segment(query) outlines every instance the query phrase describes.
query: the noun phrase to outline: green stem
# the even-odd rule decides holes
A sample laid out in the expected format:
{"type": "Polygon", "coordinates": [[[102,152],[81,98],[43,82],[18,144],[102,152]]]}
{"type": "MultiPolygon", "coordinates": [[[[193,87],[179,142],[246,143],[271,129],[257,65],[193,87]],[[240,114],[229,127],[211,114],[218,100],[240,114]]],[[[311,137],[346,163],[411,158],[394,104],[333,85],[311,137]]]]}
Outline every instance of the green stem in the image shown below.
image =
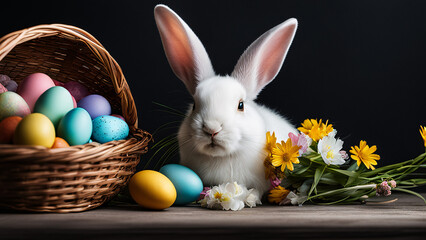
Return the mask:
{"type": "Polygon", "coordinates": [[[347,191],[355,190],[366,189],[374,189],[376,186],[376,184],[369,184],[365,185],[361,185],[350,187],[337,189],[322,193],[312,196],[311,196],[306,200],[310,200],[314,198],[315,198],[332,194],[336,194],[341,193],[347,191]]]}
{"type": "Polygon", "coordinates": [[[309,159],[313,160],[312,161],[318,160],[322,158],[322,156],[320,155],[318,155],[309,159]]]}
{"type": "Polygon", "coordinates": [[[403,166],[408,165],[415,165],[420,163],[418,163],[419,161],[421,162],[425,160],[426,154],[426,153],[419,155],[417,158],[403,162],[386,166],[367,172],[361,174],[362,177],[368,177],[376,175],[380,174],[379,173],[391,170],[396,169],[403,166]]]}

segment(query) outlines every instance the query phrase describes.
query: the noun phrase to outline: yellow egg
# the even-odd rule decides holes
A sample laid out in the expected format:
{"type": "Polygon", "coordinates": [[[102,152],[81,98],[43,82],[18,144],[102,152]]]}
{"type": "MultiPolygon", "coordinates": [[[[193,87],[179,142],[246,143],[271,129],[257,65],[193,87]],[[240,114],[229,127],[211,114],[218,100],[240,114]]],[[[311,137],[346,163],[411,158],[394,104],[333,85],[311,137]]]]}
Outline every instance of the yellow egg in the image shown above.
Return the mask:
{"type": "Polygon", "coordinates": [[[132,197],[140,206],[150,209],[161,210],[169,207],[173,204],[176,199],[177,195],[176,190],[173,184],[167,177],[160,173],[156,171],[148,170],[144,170],[135,174],[131,179],[129,185],[129,190],[132,197]]]}
{"type": "Polygon", "coordinates": [[[26,116],[22,119],[16,128],[14,135],[14,140],[13,140],[15,144],[24,145],[39,145],[44,146],[50,149],[55,140],[55,129],[52,123],[49,118],[42,114],[38,113],[34,113],[26,116]]]}

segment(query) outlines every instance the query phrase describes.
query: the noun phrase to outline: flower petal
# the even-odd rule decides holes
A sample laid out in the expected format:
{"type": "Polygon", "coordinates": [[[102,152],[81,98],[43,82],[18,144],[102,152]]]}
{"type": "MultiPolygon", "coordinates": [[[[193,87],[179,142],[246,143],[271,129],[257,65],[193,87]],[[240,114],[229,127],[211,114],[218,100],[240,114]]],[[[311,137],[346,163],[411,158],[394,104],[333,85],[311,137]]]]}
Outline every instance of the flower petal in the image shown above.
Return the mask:
{"type": "Polygon", "coordinates": [[[281,156],[273,155],[272,154],[272,159],[271,164],[276,167],[281,166],[283,163],[283,158],[281,156]]]}

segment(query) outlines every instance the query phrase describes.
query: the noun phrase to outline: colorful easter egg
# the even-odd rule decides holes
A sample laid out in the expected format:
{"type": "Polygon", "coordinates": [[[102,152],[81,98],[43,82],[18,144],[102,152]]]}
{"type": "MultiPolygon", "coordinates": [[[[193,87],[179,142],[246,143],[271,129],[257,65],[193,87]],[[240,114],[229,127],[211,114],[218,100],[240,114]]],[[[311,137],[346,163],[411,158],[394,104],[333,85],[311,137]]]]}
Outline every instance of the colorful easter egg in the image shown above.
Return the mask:
{"type": "Polygon", "coordinates": [[[7,91],[9,92],[0,93],[0,121],[7,117],[12,116],[18,116],[23,117],[31,113],[28,105],[22,97],[17,94],[18,93],[7,91]]]}
{"type": "Polygon", "coordinates": [[[55,130],[54,126],[48,117],[40,113],[32,113],[23,118],[19,123],[14,133],[14,137],[13,142],[19,145],[37,145],[44,146],[50,149],[55,140],[55,130]]]}
{"type": "Polygon", "coordinates": [[[79,101],[90,94],[89,90],[85,86],[78,82],[72,81],[65,83],[64,86],[71,94],[75,99],[77,102],[79,101]]]}
{"type": "Polygon", "coordinates": [[[176,199],[176,190],[173,184],[167,177],[160,173],[156,171],[148,170],[144,170],[135,174],[131,179],[129,183],[129,190],[132,197],[139,205],[145,208],[156,210],[161,210],[169,207],[173,204],[176,199]]]}
{"type": "Polygon", "coordinates": [[[53,79],[51,80],[54,82],[55,86],[62,86],[63,88],[64,84],[64,83],[61,82],[53,79]]]}
{"type": "Polygon", "coordinates": [[[72,95],[73,104],[73,108],[77,108],[77,103],[74,97],[72,95]]]}
{"type": "Polygon", "coordinates": [[[34,108],[34,112],[41,113],[47,116],[51,121],[56,128],[58,126],[59,122],[64,116],[67,113],[74,107],[71,94],[64,88],[59,86],[55,86],[50,88],[43,93],[39,98],[35,104],[34,108]]]}
{"type": "Polygon", "coordinates": [[[58,126],[58,136],[64,139],[72,146],[76,145],[80,145],[88,143],[92,134],[92,121],[89,114],[85,109],[81,108],[74,108],[67,113],[61,120],[58,126]]]}
{"type": "Polygon", "coordinates": [[[53,149],[54,148],[63,148],[71,146],[62,138],[58,137],[56,137],[54,142],[51,148],[53,149]]]}
{"type": "Polygon", "coordinates": [[[14,133],[16,129],[17,126],[22,119],[21,117],[17,116],[10,116],[0,121],[0,144],[12,144],[13,140],[14,133]]]}
{"type": "Polygon", "coordinates": [[[79,101],[78,100],[77,106],[83,108],[87,111],[88,111],[92,119],[94,119],[98,117],[99,116],[106,115],[110,115],[111,113],[111,108],[110,104],[107,99],[106,99],[102,96],[96,94],[92,94],[85,97],[79,101]]]}
{"type": "MultiPolygon", "coordinates": [[[[14,80],[11,80],[9,76],[2,74],[0,74],[0,84],[4,86],[7,90],[8,91],[16,92],[18,85],[14,80]]],[[[1,89],[0,92],[2,92],[1,89]]]]}
{"type": "Polygon", "coordinates": [[[160,169],[160,173],[164,174],[167,177],[171,180],[176,189],[177,194],[177,198],[174,205],[184,205],[196,201],[199,197],[203,189],[203,184],[200,178],[194,171],[187,167],[177,164],[167,164],[160,169]]]}
{"type": "Polygon", "coordinates": [[[8,91],[6,87],[4,87],[0,82],[0,93],[7,92],[8,91]]]}
{"type": "Polygon", "coordinates": [[[32,112],[33,112],[34,106],[37,100],[44,92],[50,88],[55,86],[54,82],[52,80],[48,75],[41,73],[35,73],[26,77],[20,84],[17,90],[17,92],[27,103],[31,111],[32,112]]]}
{"type": "Polygon", "coordinates": [[[100,116],[96,118],[92,121],[93,127],[92,139],[102,144],[111,141],[124,139],[128,136],[129,132],[129,128],[126,122],[116,117],[103,115],[105,116],[100,116]]]}

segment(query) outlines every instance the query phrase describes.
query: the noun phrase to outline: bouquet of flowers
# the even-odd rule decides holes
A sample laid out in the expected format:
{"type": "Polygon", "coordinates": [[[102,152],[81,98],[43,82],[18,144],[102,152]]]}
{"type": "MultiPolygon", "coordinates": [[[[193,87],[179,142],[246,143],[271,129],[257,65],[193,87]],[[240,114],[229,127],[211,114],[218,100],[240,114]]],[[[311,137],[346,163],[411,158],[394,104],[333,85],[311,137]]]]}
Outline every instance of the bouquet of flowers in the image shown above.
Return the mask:
{"type": "MultiPolygon", "coordinates": [[[[270,179],[273,186],[268,195],[268,202],[283,205],[287,204],[300,205],[307,201],[317,204],[347,204],[357,202],[363,202],[371,196],[389,196],[392,190],[413,194],[426,201],[421,195],[408,189],[426,184],[426,179],[413,178],[413,172],[426,166],[426,152],[414,159],[399,163],[378,168],[374,167],[380,159],[379,155],[375,153],[378,149],[375,145],[370,147],[366,141],[361,140],[359,146],[352,146],[348,153],[342,149],[344,142],[336,137],[337,131],[326,121],[311,119],[306,119],[297,130],[301,132],[297,135],[290,133],[287,141],[277,142],[274,133],[267,132],[267,143],[266,148],[268,155],[264,162],[266,177],[270,179]]],[[[421,127],[420,132],[426,144],[426,127],[421,127]]]]}
{"type": "MultiPolygon", "coordinates": [[[[274,133],[266,132],[266,146],[267,156],[264,161],[265,171],[265,177],[270,180],[272,186],[267,196],[268,202],[283,205],[301,205],[306,202],[328,205],[333,204],[348,204],[358,202],[362,203],[372,196],[390,196],[392,190],[413,194],[426,201],[421,195],[411,190],[411,188],[426,184],[426,179],[414,178],[412,173],[421,168],[426,168],[426,152],[414,159],[399,163],[378,168],[374,167],[380,159],[376,146],[369,146],[366,141],[361,140],[359,146],[352,146],[348,153],[343,149],[343,140],[336,138],[337,132],[327,121],[312,119],[306,119],[298,129],[301,133],[297,134],[289,133],[289,138],[285,141],[278,142],[274,133]]],[[[233,210],[239,210],[245,207],[254,207],[260,203],[259,194],[252,189],[248,189],[234,182],[209,188],[205,188],[200,199],[201,206],[214,209],[233,210]]],[[[426,128],[421,126],[420,132],[426,145],[426,128]]]]}

